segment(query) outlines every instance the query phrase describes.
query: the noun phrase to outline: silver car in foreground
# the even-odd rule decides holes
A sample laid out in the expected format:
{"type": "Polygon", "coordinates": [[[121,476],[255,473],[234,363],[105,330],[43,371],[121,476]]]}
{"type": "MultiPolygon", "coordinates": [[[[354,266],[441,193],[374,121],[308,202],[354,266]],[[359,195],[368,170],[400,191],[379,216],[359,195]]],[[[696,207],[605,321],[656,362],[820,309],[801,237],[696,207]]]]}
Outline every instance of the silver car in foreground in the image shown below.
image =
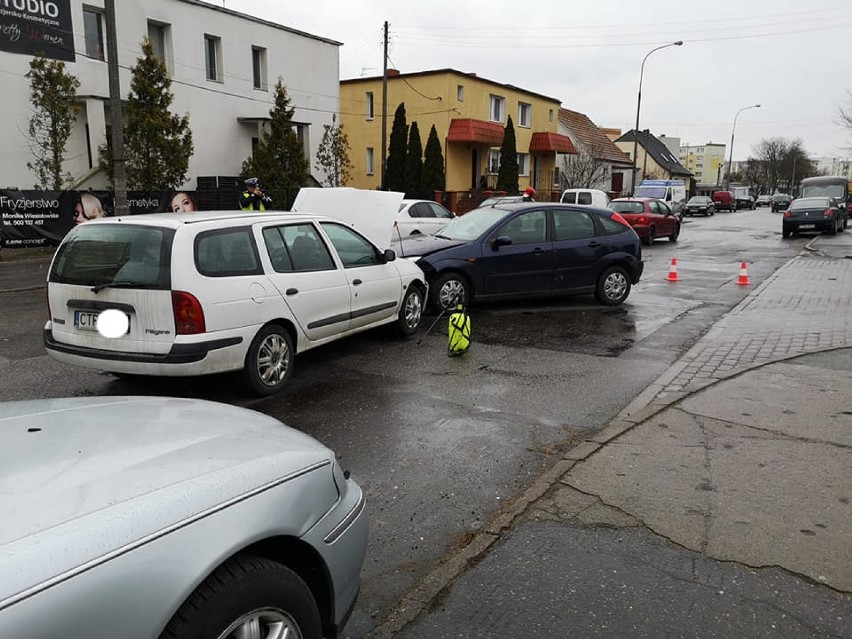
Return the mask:
{"type": "Polygon", "coordinates": [[[362,489],[341,470],[332,451],[308,436],[257,412],[212,402],[148,397],[100,397],[0,403],[0,638],[57,638],[112,639],[270,637],[306,638],[337,637],[354,605],[367,545],[368,521],[362,489]]]}

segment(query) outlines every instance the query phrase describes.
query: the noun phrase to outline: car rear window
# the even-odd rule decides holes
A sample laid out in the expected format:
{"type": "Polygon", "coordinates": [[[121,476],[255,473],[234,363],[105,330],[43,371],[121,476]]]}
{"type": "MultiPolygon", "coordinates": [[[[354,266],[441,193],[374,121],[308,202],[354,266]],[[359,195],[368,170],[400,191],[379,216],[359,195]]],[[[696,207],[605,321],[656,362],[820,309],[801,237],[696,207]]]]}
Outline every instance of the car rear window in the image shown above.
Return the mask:
{"type": "Polygon", "coordinates": [[[813,197],[811,198],[804,198],[793,201],[790,206],[790,210],[797,210],[821,208],[829,208],[829,198],[813,197]]]}
{"type": "Polygon", "coordinates": [[[175,233],[172,229],[130,224],[84,224],[74,229],[60,246],[53,261],[49,278],[50,282],[88,286],[99,286],[121,283],[127,286],[152,289],[167,289],[171,287],[170,271],[172,242],[175,233]]]}
{"type": "Polygon", "coordinates": [[[644,209],[644,206],[642,202],[622,202],[614,201],[610,203],[609,208],[620,213],[642,213],[644,209]]]}

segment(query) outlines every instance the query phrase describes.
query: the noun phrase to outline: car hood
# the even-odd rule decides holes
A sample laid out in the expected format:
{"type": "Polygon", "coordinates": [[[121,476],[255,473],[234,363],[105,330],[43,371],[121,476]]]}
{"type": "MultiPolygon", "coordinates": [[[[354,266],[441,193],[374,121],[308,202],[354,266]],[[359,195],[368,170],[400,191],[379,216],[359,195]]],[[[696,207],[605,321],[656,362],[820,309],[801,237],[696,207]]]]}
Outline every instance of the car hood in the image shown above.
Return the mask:
{"type": "MultiPolygon", "coordinates": [[[[212,402],[146,397],[102,397],[0,403],[0,510],[0,605],[6,597],[173,526],[271,483],[309,469],[329,466],[333,453],[308,436],[259,413],[212,402]]],[[[310,524],[319,519],[338,496],[331,494],[327,500],[319,496],[310,524]]]]}
{"type": "Polygon", "coordinates": [[[400,238],[394,241],[391,246],[399,257],[415,257],[426,256],[437,252],[446,249],[467,244],[468,242],[460,240],[453,240],[441,237],[425,235],[418,235],[400,238]]]}
{"type": "Polygon", "coordinates": [[[341,220],[352,226],[365,235],[381,249],[386,249],[390,247],[392,232],[404,194],[399,192],[366,190],[345,187],[337,188],[306,188],[300,188],[291,211],[321,214],[341,220]]]}

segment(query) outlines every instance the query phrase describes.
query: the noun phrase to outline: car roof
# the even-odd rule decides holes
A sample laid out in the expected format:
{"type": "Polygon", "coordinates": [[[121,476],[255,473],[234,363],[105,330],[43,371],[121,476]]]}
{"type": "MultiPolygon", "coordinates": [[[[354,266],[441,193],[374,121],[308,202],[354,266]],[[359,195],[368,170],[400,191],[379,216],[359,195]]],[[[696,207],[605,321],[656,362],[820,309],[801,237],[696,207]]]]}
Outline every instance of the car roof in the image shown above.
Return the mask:
{"type": "Polygon", "coordinates": [[[235,221],[239,222],[280,221],[331,220],[335,219],[325,215],[297,212],[270,212],[212,211],[199,211],[201,212],[163,213],[154,213],[100,218],[88,221],[85,225],[123,223],[171,228],[176,229],[187,225],[207,223],[213,225],[218,222],[235,221]]]}
{"type": "Polygon", "coordinates": [[[659,198],[641,197],[623,197],[621,198],[617,198],[611,201],[613,202],[632,201],[642,201],[640,202],[657,201],[659,198]]]}
{"type": "Polygon", "coordinates": [[[600,214],[610,216],[613,214],[613,210],[603,207],[556,202],[511,202],[509,203],[498,203],[484,208],[490,208],[501,209],[513,212],[526,209],[539,209],[545,206],[550,209],[571,210],[582,211],[587,212],[591,210],[600,214]]]}

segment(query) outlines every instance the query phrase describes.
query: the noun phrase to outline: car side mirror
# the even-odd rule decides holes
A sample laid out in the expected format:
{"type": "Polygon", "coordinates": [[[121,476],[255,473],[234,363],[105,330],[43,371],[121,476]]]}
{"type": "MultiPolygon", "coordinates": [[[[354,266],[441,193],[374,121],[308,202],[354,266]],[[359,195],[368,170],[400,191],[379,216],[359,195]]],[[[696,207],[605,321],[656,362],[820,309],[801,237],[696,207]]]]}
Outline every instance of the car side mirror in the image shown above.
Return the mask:
{"type": "Polygon", "coordinates": [[[395,251],[391,249],[386,249],[383,253],[383,263],[392,262],[390,261],[395,261],[396,257],[395,251]]]}
{"type": "Polygon", "coordinates": [[[501,246],[505,246],[512,245],[514,240],[509,236],[503,235],[496,237],[492,244],[495,249],[501,246]]]}

